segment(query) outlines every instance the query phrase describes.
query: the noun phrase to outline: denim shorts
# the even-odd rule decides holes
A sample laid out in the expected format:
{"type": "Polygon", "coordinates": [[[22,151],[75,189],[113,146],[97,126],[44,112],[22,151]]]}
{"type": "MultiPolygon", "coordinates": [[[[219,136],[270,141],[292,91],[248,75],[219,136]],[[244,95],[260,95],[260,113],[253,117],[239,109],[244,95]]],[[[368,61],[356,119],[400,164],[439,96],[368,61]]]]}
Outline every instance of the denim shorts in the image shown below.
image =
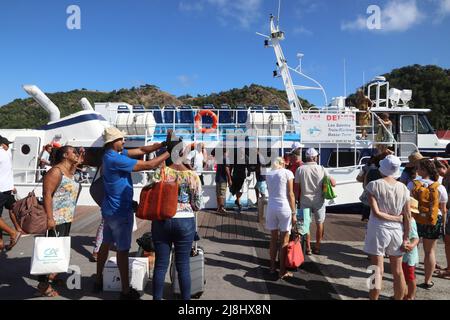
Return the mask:
{"type": "Polygon", "coordinates": [[[126,251],[130,250],[131,246],[132,233],[134,220],[132,211],[125,215],[114,215],[110,216],[104,215],[103,243],[116,244],[117,251],[126,251]]]}

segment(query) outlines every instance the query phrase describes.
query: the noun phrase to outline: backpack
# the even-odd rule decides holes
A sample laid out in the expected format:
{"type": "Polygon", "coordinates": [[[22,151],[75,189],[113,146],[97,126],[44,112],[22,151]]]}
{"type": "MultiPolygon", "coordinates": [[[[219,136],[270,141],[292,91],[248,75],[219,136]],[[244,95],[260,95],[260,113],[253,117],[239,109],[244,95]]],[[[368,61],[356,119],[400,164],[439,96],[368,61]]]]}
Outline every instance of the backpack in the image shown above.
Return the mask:
{"type": "Polygon", "coordinates": [[[438,192],[439,183],[435,182],[427,187],[421,182],[417,180],[413,180],[414,187],[412,191],[412,195],[419,203],[419,213],[412,213],[412,215],[415,219],[417,223],[424,225],[428,225],[435,226],[438,220],[439,206],[439,190],[438,192]]]}

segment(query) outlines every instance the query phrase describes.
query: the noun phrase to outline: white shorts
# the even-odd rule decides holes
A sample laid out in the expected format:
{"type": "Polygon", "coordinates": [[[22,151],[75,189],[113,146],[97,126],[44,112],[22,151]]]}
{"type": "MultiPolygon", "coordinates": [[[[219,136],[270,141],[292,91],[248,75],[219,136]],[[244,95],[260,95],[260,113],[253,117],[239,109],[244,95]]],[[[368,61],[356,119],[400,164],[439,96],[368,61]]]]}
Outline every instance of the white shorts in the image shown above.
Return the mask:
{"type": "Polygon", "coordinates": [[[318,224],[322,224],[325,222],[326,214],[326,207],[325,203],[321,206],[323,207],[316,208],[312,208],[305,206],[300,205],[300,210],[306,209],[309,208],[312,216],[314,216],[315,222],[318,224]]]}
{"type": "Polygon", "coordinates": [[[282,232],[290,232],[292,227],[292,214],[289,210],[289,212],[280,212],[280,211],[269,208],[267,209],[266,218],[266,228],[271,231],[278,230],[282,232]]]}
{"type": "Polygon", "coordinates": [[[403,230],[399,229],[389,229],[382,226],[376,226],[368,225],[365,241],[364,252],[370,255],[377,256],[385,256],[386,254],[392,256],[401,256],[404,254],[401,249],[403,242],[403,230]]]}

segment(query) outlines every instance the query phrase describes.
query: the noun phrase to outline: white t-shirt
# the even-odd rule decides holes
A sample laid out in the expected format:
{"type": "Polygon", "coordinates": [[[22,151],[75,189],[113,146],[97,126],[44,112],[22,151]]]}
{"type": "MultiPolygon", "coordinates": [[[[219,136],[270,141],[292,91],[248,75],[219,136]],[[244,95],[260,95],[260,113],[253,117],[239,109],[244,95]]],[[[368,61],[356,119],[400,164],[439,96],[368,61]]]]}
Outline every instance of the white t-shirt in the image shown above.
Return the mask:
{"type": "Polygon", "coordinates": [[[268,201],[268,209],[276,209],[280,211],[286,211],[291,212],[291,209],[289,203],[287,191],[289,189],[287,188],[289,180],[294,180],[294,175],[290,170],[284,169],[278,169],[270,171],[266,175],[266,179],[269,196],[268,201]]]}
{"type": "Polygon", "coordinates": [[[46,163],[41,163],[40,166],[41,169],[48,169],[50,166],[50,153],[45,150],[44,150],[41,155],[40,160],[46,161],[44,162],[46,163]]]}
{"type": "Polygon", "coordinates": [[[194,165],[193,170],[197,172],[197,173],[201,173],[203,171],[203,167],[204,157],[202,153],[196,150],[194,150],[189,153],[188,157],[187,157],[189,161],[192,161],[193,158],[193,163],[194,165]]]}
{"type": "MultiPolygon", "coordinates": [[[[366,191],[375,197],[380,211],[394,216],[400,216],[403,210],[410,197],[410,193],[406,186],[402,183],[398,182],[394,184],[390,184],[383,179],[379,179],[369,183],[366,187],[366,191]]],[[[371,215],[368,223],[372,226],[381,226],[390,229],[399,229],[403,230],[403,224],[399,222],[386,221],[378,218],[372,214],[371,215]]]]}
{"type": "Polygon", "coordinates": [[[300,184],[301,194],[300,202],[303,207],[318,208],[322,207],[324,203],[323,191],[322,186],[324,177],[329,176],[325,168],[319,165],[315,162],[308,162],[302,166],[297,169],[295,176],[295,183],[300,184]]]}
{"type": "Polygon", "coordinates": [[[4,192],[13,190],[14,186],[13,174],[12,163],[12,154],[9,148],[7,151],[0,147],[0,171],[1,175],[0,184],[0,192],[4,192]]]}
{"type": "MultiPolygon", "coordinates": [[[[439,196],[439,203],[443,203],[447,204],[448,200],[448,196],[447,191],[443,185],[441,183],[438,188],[439,196]]],[[[435,182],[429,179],[425,179],[419,178],[420,179],[415,179],[423,183],[425,187],[427,187],[435,182]]],[[[414,183],[412,182],[410,182],[407,187],[408,187],[408,190],[412,191],[414,188],[414,183]]],[[[440,209],[439,208],[438,215],[442,215],[442,213],[440,209]]]]}

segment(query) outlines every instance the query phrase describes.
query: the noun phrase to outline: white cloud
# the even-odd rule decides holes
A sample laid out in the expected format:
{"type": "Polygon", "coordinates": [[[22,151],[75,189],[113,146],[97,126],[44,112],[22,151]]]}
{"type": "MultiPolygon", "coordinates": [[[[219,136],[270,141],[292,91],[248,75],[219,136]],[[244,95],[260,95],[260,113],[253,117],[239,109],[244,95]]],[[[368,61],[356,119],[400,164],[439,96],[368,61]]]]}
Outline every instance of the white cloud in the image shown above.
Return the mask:
{"type": "Polygon", "coordinates": [[[293,31],[293,34],[298,35],[312,36],[313,34],[313,32],[309,30],[302,26],[298,27],[295,27],[293,31]]]}
{"type": "Polygon", "coordinates": [[[203,11],[204,7],[202,3],[200,2],[194,1],[196,2],[188,1],[181,1],[179,4],[179,10],[187,12],[198,11],[196,12],[203,11]]]}
{"type": "Polygon", "coordinates": [[[237,21],[241,27],[248,28],[254,22],[259,18],[262,0],[232,0],[234,1],[226,0],[207,0],[208,3],[217,8],[222,19],[230,18],[237,21]]]}
{"type": "Polygon", "coordinates": [[[194,82],[198,77],[197,75],[190,76],[188,75],[180,75],[176,77],[176,78],[179,83],[183,88],[187,88],[192,86],[194,82]]]}
{"type": "MultiPolygon", "coordinates": [[[[385,8],[381,10],[381,31],[387,32],[391,31],[395,31],[399,32],[406,31],[416,25],[423,21],[424,15],[419,11],[416,0],[390,0],[385,7],[385,8]]],[[[356,20],[348,22],[344,22],[340,25],[342,30],[368,30],[367,25],[367,19],[370,15],[364,16],[359,15],[356,20]]]]}
{"type": "Polygon", "coordinates": [[[437,13],[438,19],[436,22],[440,22],[448,15],[450,15],[450,0],[437,0],[438,2],[438,9],[437,13]]]}
{"type": "Polygon", "coordinates": [[[450,14],[450,0],[440,0],[439,3],[439,8],[442,12],[446,14],[450,14]]]}
{"type": "Polygon", "coordinates": [[[310,14],[315,12],[325,5],[324,3],[317,0],[297,0],[297,5],[295,9],[295,15],[298,17],[302,17],[306,14],[310,14]]]}
{"type": "Polygon", "coordinates": [[[217,10],[217,18],[222,25],[228,25],[236,22],[240,27],[249,28],[261,15],[260,8],[261,10],[262,0],[196,0],[194,5],[187,1],[181,1],[179,4],[179,11],[204,11],[205,6],[211,6],[217,10]]]}

